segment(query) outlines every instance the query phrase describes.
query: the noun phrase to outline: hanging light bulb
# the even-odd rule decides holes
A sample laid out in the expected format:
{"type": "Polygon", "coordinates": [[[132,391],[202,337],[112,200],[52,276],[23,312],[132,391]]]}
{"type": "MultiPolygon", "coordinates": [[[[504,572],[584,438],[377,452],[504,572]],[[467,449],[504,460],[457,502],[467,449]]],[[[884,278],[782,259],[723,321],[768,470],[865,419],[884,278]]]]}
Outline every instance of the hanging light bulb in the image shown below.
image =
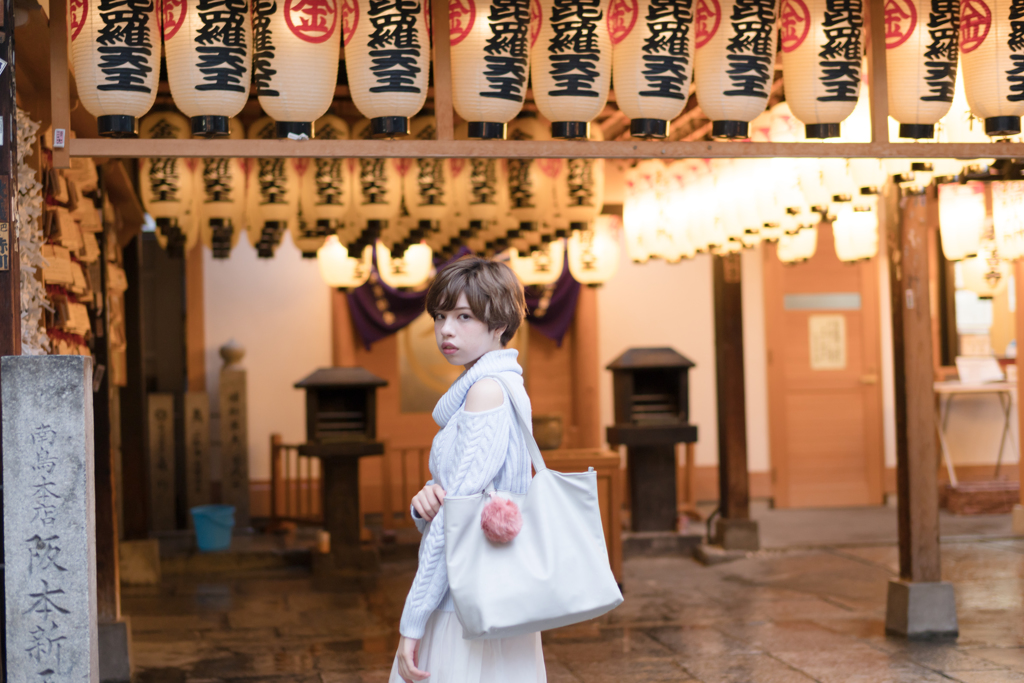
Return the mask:
{"type": "Polygon", "coordinates": [[[1015,260],[1024,256],[1024,181],[1001,181],[992,183],[992,216],[995,239],[1000,256],[1008,260],[1015,260]]]}
{"type": "Polygon", "coordinates": [[[433,254],[431,248],[423,243],[417,243],[407,247],[400,258],[392,258],[392,253],[382,241],[378,240],[376,244],[377,269],[381,279],[388,285],[394,288],[414,289],[419,287],[427,281],[433,266],[432,260],[433,254]]]}
{"type": "Polygon", "coordinates": [[[777,249],[777,257],[784,263],[798,263],[806,261],[813,257],[816,251],[817,243],[817,227],[812,227],[801,228],[795,235],[782,235],[779,239],[777,249]]]}
{"type": "Polygon", "coordinates": [[[600,285],[611,279],[618,270],[620,255],[616,217],[603,215],[598,217],[592,226],[585,230],[574,231],[568,241],[568,259],[570,271],[574,278],[582,284],[593,285],[600,285]]]}
{"type": "Polygon", "coordinates": [[[978,255],[987,215],[984,185],[980,182],[972,182],[967,184],[945,183],[938,186],[938,198],[939,223],[943,254],[947,260],[957,261],[978,255]]]}
{"type": "Polygon", "coordinates": [[[509,264],[524,286],[552,284],[558,280],[562,273],[565,257],[565,246],[562,238],[544,242],[541,247],[524,256],[520,256],[518,250],[514,248],[510,249],[510,257],[509,264]]]}
{"type": "Polygon", "coordinates": [[[347,249],[339,240],[336,235],[330,235],[317,252],[317,259],[322,279],[331,287],[343,289],[350,289],[361,286],[369,279],[372,265],[372,247],[366,245],[360,258],[350,257],[347,249]]]}
{"type": "Polygon", "coordinates": [[[835,250],[840,262],[856,262],[873,258],[878,253],[878,225],[877,214],[873,206],[869,204],[860,204],[841,212],[832,223],[835,250]]]}

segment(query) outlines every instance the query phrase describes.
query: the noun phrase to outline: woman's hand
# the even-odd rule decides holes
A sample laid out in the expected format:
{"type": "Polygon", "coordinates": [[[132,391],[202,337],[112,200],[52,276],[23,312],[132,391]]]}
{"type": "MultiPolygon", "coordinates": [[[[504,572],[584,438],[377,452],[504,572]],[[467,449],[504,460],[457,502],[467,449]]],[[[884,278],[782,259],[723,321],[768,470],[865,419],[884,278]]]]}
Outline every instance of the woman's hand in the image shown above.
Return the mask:
{"type": "Polygon", "coordinates": [[[399,643],[397,656],[399,676],[407,683],[414,683],[428,678],[430,674],[417,668],[417,659],[419,640],[402,636],[399,643]]]}
{"type": "Polygon", "coordinates": [[[432,484],[424,487],[421,491],[416,494],[412,500],[412,504],[418,515],[425,520],[430,521],[435,517],[440,510],[446,493],[440,485],[436,484],[432,484]]]}

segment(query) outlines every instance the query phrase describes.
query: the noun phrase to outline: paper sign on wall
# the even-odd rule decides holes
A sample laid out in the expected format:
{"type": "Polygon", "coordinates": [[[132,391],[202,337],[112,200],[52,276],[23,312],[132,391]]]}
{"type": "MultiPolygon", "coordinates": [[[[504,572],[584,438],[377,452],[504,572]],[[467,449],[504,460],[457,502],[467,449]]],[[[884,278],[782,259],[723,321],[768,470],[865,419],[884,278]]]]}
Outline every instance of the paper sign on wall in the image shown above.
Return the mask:
{"type": "Polygon", "coordinates": [[[812,370],[841,370],[847,367],[846,339],[846,324],[845,316],[841,314],[830,314],[826,315],[809,315],[809,346],[810,366],[812,370]]]}

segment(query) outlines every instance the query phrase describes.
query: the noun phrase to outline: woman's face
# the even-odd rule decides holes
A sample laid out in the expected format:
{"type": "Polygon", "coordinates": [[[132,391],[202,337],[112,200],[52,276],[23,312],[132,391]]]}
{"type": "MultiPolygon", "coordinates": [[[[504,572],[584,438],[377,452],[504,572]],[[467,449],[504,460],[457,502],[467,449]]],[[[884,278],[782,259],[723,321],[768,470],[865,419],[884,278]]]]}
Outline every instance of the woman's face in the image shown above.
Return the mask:
{"type": "Polygon", "coordinates": [[[503,349],[500,340],[504,327],[489,331],[487,323],[477,318],[470,307],[464,291],[459,297],[453,310],[437,311],[434,320],[435,337],[438,348],[451,365],[464,365],[468,368],[487,352],[503,349]]]}

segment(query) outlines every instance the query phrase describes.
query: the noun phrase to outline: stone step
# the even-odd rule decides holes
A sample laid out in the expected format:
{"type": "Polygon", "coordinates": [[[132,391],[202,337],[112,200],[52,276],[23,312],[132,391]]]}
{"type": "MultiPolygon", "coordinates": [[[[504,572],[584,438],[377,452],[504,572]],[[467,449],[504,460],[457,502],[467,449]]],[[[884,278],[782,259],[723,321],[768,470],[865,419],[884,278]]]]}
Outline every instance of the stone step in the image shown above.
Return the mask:
{"type": "Polygon", "coordinates": [[[689,533],[683,534],[671,531],[660,531],[656,532],[622,532],[623,558],[659,556],[681,556],[688,557],[692,556],[695,548],[703,542],[704,538],[702,534],[689,533]]]}

